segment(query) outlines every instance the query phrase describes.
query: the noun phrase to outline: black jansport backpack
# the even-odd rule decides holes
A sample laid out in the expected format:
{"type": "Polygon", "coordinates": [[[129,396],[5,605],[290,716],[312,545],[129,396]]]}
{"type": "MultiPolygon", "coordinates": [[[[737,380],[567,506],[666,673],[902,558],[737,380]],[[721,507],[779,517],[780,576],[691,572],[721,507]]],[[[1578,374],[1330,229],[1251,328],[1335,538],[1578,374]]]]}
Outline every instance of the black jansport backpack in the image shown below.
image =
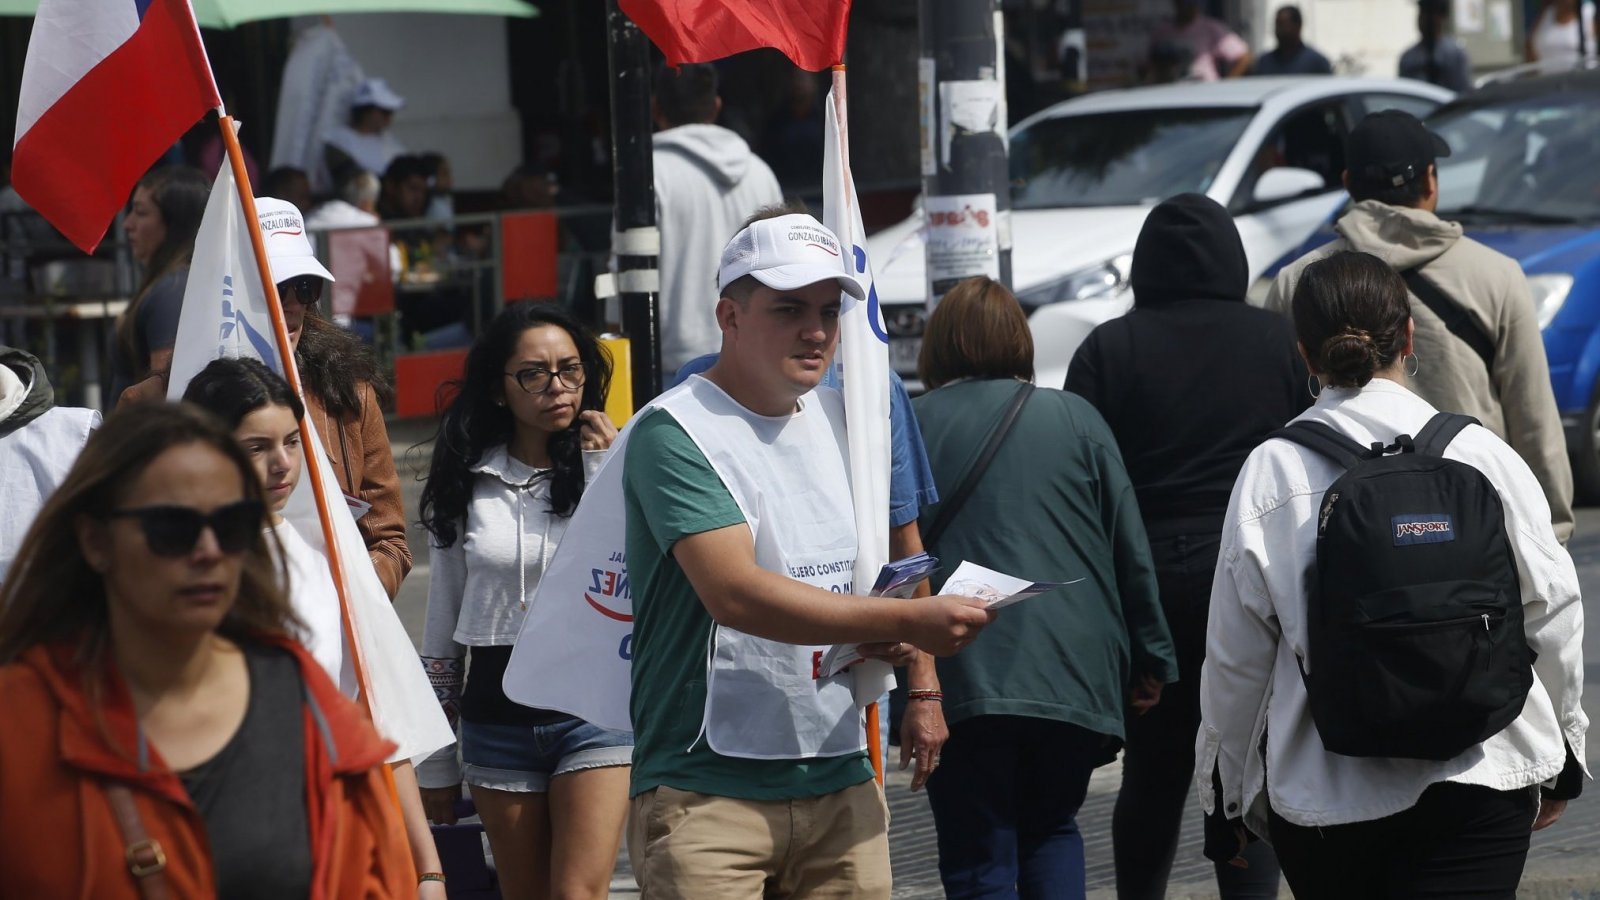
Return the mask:
{"type": "Polygon", "coordinates": [[[1346,470],[1326,491],[1319,510],[1315,561],[1308,575],[1308,658],[1301,664],[1313,718],[1327,751],[1348,756],[1445,760],[1501,731],[1520,714],[1533,681],[1533,654],[1526,641],[1516,562],[1505,530],[1503,507],[1494,486],[1473,466],[1441,457],[1449,442],[1474,419],[1442,412],[1429,421],[1414,439],[1399,435],[1394,446],[1365,448],[1321,422],[1297,421],[1274,434],[1335,460],[1346,470]]]}

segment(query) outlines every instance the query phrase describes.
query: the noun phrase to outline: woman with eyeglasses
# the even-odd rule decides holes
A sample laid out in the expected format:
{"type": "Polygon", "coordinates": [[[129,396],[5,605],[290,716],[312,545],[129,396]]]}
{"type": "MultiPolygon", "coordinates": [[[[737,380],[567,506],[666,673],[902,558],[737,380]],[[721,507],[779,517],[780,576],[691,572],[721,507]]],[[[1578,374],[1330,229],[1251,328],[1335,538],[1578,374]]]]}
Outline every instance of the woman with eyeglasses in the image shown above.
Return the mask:
{"type": "Polygon", "coordinates": [[[70,473],[34,522],[0,597],[0,690],[6,698],[7,724],[0,731],[0,864],[7,896],[130,899],[144,897],[417,897],[414,870],[380,767],[393,745],[382,739],[293,638],[301,629],[277,585],[266,533],[263,489],[243,451],[215,417],[189,406],[155,405],[117,412],[91,437],[70,473]]]}
{"type": "MultiPolygon", "coordinates": [[[[283,513],[304,472],[304,454],[298,425],[306,410],[285,380],[259,360],[248,358],[215,359],[189,381],[183,399],[215,414],[228,426],[251,462],[266,492],[267,525],[285,565],[285,588],[296,616],[305,625],[301,641],[346,695],[355,699],[361,685],[354,672],[354,655],[347,652],[339,598],[326,555],[311,546],[283,513]]],[[[419,885],[419,900],[436,900],[445,896],[439,857],[426,822],[411,761],[403,758],[393,761],[397,792],[400,796],[416,869],[424,880],[419,885]]],[[[362,630],[362,658],[370,660],[379,654],[409,653],[412,648],[397,618],[385,629],[368,617],[369,627],[362,630]],[[386,635],[395,637],[395,642],[383,642],[386,635]]],[[[364,607],[361,616],[396,616],[386,604],[377,609],[364,607]]],[[[431,702],[420,682],[415,693],[404,699],[415,704],[431,702]]]]}
{"type": "Polygon", "coordinates": [[[308,412],[366,545],[374,567],[390,598],[394,599],[413,561],[406,539],[402,492],[382,412],[393,396],[372,352],[353,334],[320,315],[317,308],[334,276],[316,259],[299,210],[287,201],[263,197],[256,199],[257,212],[302,384],[308,412]]]}
{"type": "Polygon", "coordinates": [[[500,684],[528,604],[567,527],[567,521],[617,432],[603,411],[611,364],[591,332],[553,304],[523,301],[502,311],[470,350],[456,397],[445,410],[422,500],[422,523],[432,535],[430,595],[421,653],[448,716],[459,721],[460,767],[452,746],[418,767],[425,805],[434,822],[451,823],[463,779],[469,787],[494,853],[502,894],[510,900],[543,896],[605,899],[627,812],[632,736],[607,730],[562,713],[523,707],[507,699],[500,684]]]}

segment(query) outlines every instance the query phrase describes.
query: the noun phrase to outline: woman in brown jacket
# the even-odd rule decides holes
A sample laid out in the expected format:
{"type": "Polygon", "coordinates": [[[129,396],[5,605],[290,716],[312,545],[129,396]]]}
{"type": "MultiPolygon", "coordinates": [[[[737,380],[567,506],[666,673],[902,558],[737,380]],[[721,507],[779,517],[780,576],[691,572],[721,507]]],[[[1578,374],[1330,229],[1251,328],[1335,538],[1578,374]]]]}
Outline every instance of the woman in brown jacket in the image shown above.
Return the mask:
{"type": "Polygon", "coordinates": [[[318,315],[313,303],[296,302],[297,288],[292,288],[281,298],[303,385],[305,403],[346,499],[352,510],[377,573],[392,600],[413,563],[407,542],[401,489],[382,410],[390,398],[390,390],[370,349],[351,333],[318,315]]]}
{"type": "Polygon", "coordinates": [[[162,405],[114,413],[94,435],[29,532],[0,597],[0,690],[7,702],[7,726],[0,730],[0,864],[7,896],[125,898],[168,896],[367,898],[417,897],[417,883],[398,810],[381,772],[388,745],[291,637],[299,626],[276,587],[265,536],[262,489],[247,457],[220,423],[191,407],[162,405]]]}

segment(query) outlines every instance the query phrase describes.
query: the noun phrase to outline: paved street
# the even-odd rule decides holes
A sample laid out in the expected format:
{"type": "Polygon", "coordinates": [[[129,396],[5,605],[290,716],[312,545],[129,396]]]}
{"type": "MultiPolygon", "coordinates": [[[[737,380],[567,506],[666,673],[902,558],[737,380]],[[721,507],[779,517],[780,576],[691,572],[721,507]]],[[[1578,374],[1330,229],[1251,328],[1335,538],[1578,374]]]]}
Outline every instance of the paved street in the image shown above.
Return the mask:
{"type": "MultiPolygon", "coordinates": [[[[1524,900],[1594,900],[1600,893],[1600,790],[1591,786],[1591,795],[1573,803],[1560,824],[1536,835],[1520,897],[1524,900]]],[[[943,898],[938,879],[934,829],[924,796],[908,792],[908,780],[892,770],[888,789],[892,818],[890,838],[896,898],[943,898]]],[[[1118,767],[1114,765],[1098,770],[1078,821],[1085,837],[1090,900],[1110,900],[1115,897],[1111,858],[1110,817],[1118,782],[1118,767]]],[[[1191,806],[1168,895],[1173,900],[1216,897],[1209,863],[1200,854],[1199,813],[1191,806]]],[[[1570,547],[1585,591],[1586,612],[1600,616],[1600,509],[1579,509],[1577,531],[1570,547]]],[[[397,601],[397,608],[414,640],[420,638],[427,594],[427,545],[424,531],[412,525],[409,538],[417,562],[397,601]]],[[[426,423],[404,422],[391,424],[395,453],[406,488],[407,517],[416,519],[420,486],[412,477],[417,466],[426,467],[426,454],[407,450],[432,436],[426,423]]],[[[1584,702],[1592,723],[1600,716],[1600,625],[1586,632],[1585,641],[1589,691],[1584,702]]],[[[613,885],[613,897],[637,896],[623,858],[613,885]]],[[[1600,762],[1600,741],[1591,740],[1588,752],[1591,770],[1600,762]]]]}

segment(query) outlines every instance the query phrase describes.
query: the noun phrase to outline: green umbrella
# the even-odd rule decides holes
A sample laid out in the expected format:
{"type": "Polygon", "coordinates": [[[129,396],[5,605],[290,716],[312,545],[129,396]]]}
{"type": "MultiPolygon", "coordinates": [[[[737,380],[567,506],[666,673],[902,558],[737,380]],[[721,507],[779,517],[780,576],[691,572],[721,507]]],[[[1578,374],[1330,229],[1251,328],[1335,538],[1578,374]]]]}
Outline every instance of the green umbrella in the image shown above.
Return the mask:
{"type": "MultiPolygon", "coordinates": [[[[198,22],[201,27],[229,29],[251,21],[295,16],[368,12],[416,12],[495,15],[515,17],[534,17],[539,11],[524,0],[192,0],[198,22]]],[[[0,16],[33,16],[37,9],[38,0],[0,0],[0,16]]]]}

